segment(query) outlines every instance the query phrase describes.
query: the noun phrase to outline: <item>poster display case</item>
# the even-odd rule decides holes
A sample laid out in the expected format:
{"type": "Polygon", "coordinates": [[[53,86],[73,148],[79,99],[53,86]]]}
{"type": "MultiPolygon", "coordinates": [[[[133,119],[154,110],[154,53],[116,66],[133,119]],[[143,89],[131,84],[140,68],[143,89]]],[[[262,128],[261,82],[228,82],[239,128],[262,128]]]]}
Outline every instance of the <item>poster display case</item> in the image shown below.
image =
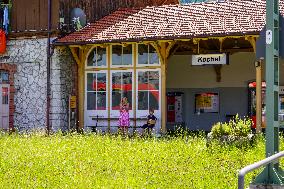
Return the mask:
{"type": "Polygon", "coordinates": [[[196,114],[205,113],[219,113],[219,93],[214,93],[208,92],[206,93],[199,93],[195,94],[195,112],[196,114]]]}

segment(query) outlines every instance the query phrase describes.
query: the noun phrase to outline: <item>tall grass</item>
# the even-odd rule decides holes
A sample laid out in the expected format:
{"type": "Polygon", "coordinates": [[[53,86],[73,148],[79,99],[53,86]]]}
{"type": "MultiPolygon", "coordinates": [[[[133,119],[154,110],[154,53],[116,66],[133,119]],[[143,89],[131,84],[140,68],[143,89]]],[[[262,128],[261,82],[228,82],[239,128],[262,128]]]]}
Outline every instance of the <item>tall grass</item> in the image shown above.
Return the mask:
{"type": "MultiPolygon", "coordinates": [[[[239,169],[258,160],[263,159],[264,155],[264,140],[260,138],[254,147],[238,148],[234,146],[222,146],[218,144],[213,144],[207,148],[205,139],[202,137],[180,137],[164,139],[142,139],[138,138],[130,139],[123,139],[119,137],[88,135],[66,135],[68,136],[56,135],[47,137],[43,135],[1,135],[0,140],[0,188],[119,188],[213,188],[237,188],[237,174],[239,169]]],[[[247,176],[247,184],[258,173],[254,172],[247,176]]]]}

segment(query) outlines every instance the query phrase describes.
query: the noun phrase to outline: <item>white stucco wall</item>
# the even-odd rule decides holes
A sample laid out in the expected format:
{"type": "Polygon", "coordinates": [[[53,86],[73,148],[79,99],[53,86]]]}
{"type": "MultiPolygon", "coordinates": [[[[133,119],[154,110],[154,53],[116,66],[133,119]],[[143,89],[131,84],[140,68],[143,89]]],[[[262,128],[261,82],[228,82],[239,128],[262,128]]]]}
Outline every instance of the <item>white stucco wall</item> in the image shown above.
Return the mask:
{"type": "MultiPolygon", "coordinates": [[[[213,66],[191,66],[191,55],[174,55],[169,61],[167,72],[167,91],[180,92],[184,92],[183,99],[183,118],[187,128],[194,130],[205,130],[209,131],[214,123],[227,120],[227,115],[234,115],[239,114],[240,116],[244,116],[248,114],[248,106],[249,102],[248,95],[248,81],[254,81],[256,76],[254,63],[255,61],[255,57],[254,53],[245,52],[241,53],[236,53],[229,56],[229,65],[222,66],[221,75],[221,82],[216,82],[216,74],[213,66]],[[217,92],[220,96],[220,109],[218,113],[213,114],[207,113],[198,115],[194,112],[195,104],[195,94],[202,92],[217,92]]],[[[284,85],[284,62],[283,59],[280,63],[280,85],[284,85]]],[[[263,79],[265,79],[265,70],[263,70],[263,79]]]]}
{"type": "Polygon", "coordinates": [[[228,87],[246,87],[247,81],[255,79],[255,69],[254,65],[255,57],[253,53],[235,53],[229,57],[229,65],[223,65],[221,72],[221,82],[216,82],[216,74],[213,66],[191,66],[191,55],[176,55],[172,57],[169,61],[167,72],[167,88],[205,88],[228,87]]]}
{"type": "MultiPolygon", "coordinates": [[[[251,52],[240,52],[229,56],[229,65],[223,65],[221,72],[221,82],[216,82],[216,74],[214,70],[213,66],[191,66],[191,55],[175,55],[171,57],[168,64],[167,75],[167,88],[206,88],[229,87],[247,87],[247,83],[250,81],[255,80],[255,69],[254,64],[255,58],[255,54],[251,52]]],[[[280,85],[284,85],[284,60],[280,60],[280,85]]],[[[265,79],[265,75],[263,72],[263,79],[265,79]]]]}

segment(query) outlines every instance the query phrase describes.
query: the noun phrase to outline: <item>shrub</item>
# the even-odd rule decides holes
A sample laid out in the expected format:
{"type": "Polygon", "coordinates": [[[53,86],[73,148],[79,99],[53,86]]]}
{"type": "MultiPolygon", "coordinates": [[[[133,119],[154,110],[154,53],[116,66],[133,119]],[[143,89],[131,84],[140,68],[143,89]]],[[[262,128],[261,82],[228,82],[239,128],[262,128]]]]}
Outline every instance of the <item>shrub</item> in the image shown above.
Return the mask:
{"type": "Polygon", "coordinates": [[[223,136],[230,135],[231,133],[231,129],[227,123],[223,123],[219,122],[217,124],[213,125],[212,130],[211,130],[213,138],[219,138],[223,136]]]}
{"type": "Polygon", "coordinates": [[[211,132],[212,137],[215,138],[219,138],[223,136],[243,137],[247,137],[251,132],[251,126],[252,122],[251,119],[250,119],[246,117],[244,119],[240,119],[238,115],[235,116],[233,120],[228,121],[230,122],[225,122],[223,123],[219,122],[214,125],[213,126],[211,132]]]}
{"type": "Polygon", "coordinates": [[[230,121],[229,124],[230,126],[231,124],[232,130],[232,135],[237,136],[241,136],[245,137],[249,135],[251,132],[251,128],[252,122],[250,118],[246,117],[244,119],[240,119],[238,115],[236,115],[235,119],[230,121]]]}

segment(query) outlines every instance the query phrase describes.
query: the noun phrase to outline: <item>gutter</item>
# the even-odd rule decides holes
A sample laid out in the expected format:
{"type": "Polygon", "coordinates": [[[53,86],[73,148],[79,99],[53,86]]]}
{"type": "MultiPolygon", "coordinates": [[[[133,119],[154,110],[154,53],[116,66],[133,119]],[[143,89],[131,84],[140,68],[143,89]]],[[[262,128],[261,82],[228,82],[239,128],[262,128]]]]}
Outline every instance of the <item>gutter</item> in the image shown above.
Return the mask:
{"type": "Polygon", "coordinates": [[[47,99],[46,116],[46,125],[47,133],[49,136],[51,128],[50,121],[50,104],[51,86],[51,50],[51,14],[51,0],[48,0],[48,31],[47,48],[47,99]]]}

